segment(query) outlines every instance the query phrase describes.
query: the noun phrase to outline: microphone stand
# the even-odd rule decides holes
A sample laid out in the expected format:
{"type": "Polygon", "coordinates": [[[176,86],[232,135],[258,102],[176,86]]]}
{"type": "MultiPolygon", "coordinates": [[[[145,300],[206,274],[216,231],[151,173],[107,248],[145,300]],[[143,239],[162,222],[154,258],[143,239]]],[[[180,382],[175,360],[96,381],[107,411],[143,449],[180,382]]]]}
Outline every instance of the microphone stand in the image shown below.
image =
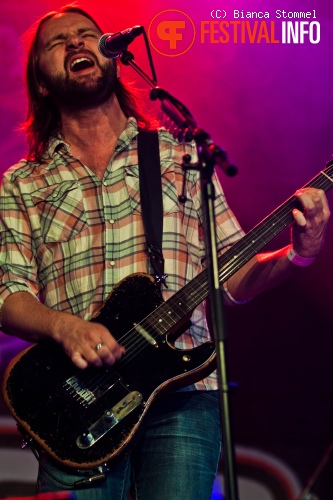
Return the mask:
{"type": "MultiPolygon", "coordinates": [[[[226,329],[224,319],[224,305],[219,280],[219,276],[215,222],[214,204],[215,194],[212,178],[215,165],[219,165],[226,174],[232,176],[237,173],[237,168],[229,162],[227,155],[223,150],[213,143],[208,133],[198,128],[191,114],[183,104],[167,92],[157,86],[156,81],[152,80],[134,61],[134,55],[125,49],[121,56],[122,63],[131,66],[152,88],[150,95],[151,100],[159,99],[162,103],[162,109],[175,124],[187,142],[193,139],[197,145],[199,163],[195,164],[190,163],[190,155],[184,155],[183,162],[183,170],[194,169],[200,171],[204,214],[204,227],[211,316],[211,324],[217,355],[217,363],[219,386],[222,437],[224,460],[224,470],[225,496],[226,500],[238,500],[238,491],[229,404],[229,396],[230,388],[227,376],[227,365],[225,344],[227,339],[226,329]]],[[[183,194],[180,198],[181,203],[186,201],[183,189],[183,194]]]]}

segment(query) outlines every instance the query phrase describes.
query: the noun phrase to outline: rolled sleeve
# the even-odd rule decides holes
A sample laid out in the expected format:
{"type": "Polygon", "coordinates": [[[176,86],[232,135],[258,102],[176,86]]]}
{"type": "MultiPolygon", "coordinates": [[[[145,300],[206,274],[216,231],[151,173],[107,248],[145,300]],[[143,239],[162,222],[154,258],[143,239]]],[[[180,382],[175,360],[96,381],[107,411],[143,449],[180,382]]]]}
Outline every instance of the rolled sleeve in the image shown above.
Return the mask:
{"type": "Polygon", "coordinates": [[[11,176],[8,172],[2,179],[0,194],[0,310],[6,298],[11,294],[22,291],[27,292],[37,297],[38,296],[37,275],[37,269],[33,247],[33,241],[31,235],[31,231],[26,210],[19,189],[11,180],[11,176]]]}

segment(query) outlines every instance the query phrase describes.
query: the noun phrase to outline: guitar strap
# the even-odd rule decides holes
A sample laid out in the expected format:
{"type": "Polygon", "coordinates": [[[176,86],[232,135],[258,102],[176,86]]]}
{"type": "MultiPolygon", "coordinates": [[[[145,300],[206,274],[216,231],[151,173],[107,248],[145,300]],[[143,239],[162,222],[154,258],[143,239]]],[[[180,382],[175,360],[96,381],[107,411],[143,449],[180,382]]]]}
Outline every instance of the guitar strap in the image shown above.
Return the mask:
{"type": "Polygon", "coordinates": [[[162,189],[158,134],[158,130],[144,130],[140,128],[138,138],[139,183],[143,223],[146,235],[147,249],[151,265],[155,275],[155,280],[157,284],[167,286],[165,281],[167,277],[164,273],[164,260],[162,250],[163,219],[162,189]]]}

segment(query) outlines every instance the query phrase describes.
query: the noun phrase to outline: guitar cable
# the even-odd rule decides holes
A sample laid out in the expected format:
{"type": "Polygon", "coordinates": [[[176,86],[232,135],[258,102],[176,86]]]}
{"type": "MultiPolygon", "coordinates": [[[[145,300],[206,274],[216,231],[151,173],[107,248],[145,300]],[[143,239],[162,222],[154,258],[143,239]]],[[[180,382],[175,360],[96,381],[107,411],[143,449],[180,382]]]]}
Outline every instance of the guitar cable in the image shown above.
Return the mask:
{"type": "Polygon", "coordinates": [[[92,485],[106,480],[107,476],[106,472],[109,470],[107,466],[102,466],[98,467],[99,473],[94,475],[89,475],[79,480],[75,481],[71,483],[61,480],[54,475],[42,462],[39,453],[39,451],[33,443],[33,439],[27,436],[23,436],[23,441],[22,448],[29,447],[36,459],[39,465],[43,470],[47,474],[56,482],[71,489],[84,488],[92,485]],[[105,472],[103,472],[103,467],[105,468],[105,472]]]}

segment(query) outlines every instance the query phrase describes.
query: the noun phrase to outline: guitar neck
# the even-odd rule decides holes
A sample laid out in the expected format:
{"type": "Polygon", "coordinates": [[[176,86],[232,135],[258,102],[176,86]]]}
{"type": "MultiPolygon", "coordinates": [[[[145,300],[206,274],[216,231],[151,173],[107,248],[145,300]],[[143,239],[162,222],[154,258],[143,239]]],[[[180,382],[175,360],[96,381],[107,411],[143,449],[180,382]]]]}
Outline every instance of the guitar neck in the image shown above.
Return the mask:
{"type": "MultiPolygon", "coordinates": [[[[220,279],[220,283],[224,283],[228,279],[272,240],[289,225],[293,222],[292,210],[296,208],[302,210],[302,206],[296,196],[292,196],[269,215],[248,233],[228,251],[219,258],[220,279]]],[[[309,187],[320,189],[326,192],[333,186],[333,165],[329,165],[325,170],[321,172],[302,188],[309,187]]]]}
{"type": "MultiPolygon", "coordinates": [[[[219,280],[221,284],[226,281],[246,263],[261,250],[293,221],[292,210],[295,208],[302,209],[299,201],[296,196],[292,196],[269,215],[229,249],[218,259],[219,269],[219,280]]],[[[165,324],[165,332],[169,328],[172,323],[176,323],[188,314],[209,295],[209,291],[207,270],[203,270],[200,274],[152,313],[154,317],[158,317],[160,329],[162,332],[165,324]]],[[[333,161],[328,163],[327,167],[303,187],[312,187],[320,189],[326,192],[333,186],[333,161]]]]}

